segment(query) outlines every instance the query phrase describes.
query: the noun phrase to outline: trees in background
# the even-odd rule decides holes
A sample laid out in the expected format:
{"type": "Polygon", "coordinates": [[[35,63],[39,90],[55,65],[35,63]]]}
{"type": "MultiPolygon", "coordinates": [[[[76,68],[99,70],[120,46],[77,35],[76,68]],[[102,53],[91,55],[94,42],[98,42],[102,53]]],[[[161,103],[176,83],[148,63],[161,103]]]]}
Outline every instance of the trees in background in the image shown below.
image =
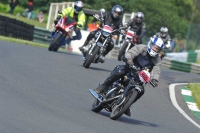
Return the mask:
{"type": "MultiPolygon", "coordinates": [[[[106,9],[106,11],[110,11],[113,6],[117,4],[122,6],[124,10],[124,13],[129,13],[134,12],[141,11],[144,13],[147,30],[147,35],[151,36],[151,35],[155,34],[159,30],[161,26],[166,26],[169,28],[170,34],[173,38],[174,37],[178,34],[180,38],[186,38],[188,26],[190,22],[200,23],[200,17],[197,17],[200,15],[199,10],[200,6],[200,2],[197,0],[125,0],[127,1],[121,0],[82,0],[84,3],[86,8],[99,10],[102,7],[106,9]]],[[[42,10],[47,14],[50,6],[50,3],[55,2],[75,2],[75,0],[33,0],[35,9],[42,10]]],[[[25,7],[26,7],[28,0],[18,0],[20,6],[25,7]]],[[[1,3],[5,3],[3,4],[9,3],[10,0],[1,0],[1,3]]]]}

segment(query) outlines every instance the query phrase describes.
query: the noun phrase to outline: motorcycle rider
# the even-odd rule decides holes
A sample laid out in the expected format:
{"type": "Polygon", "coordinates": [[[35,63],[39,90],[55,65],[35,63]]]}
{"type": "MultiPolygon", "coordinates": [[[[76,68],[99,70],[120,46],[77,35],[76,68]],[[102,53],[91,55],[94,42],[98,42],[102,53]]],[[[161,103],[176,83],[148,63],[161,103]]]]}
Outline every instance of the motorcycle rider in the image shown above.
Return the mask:
{"type": "MultiPolygon", "coordinates": [[[[104,13],[103,16],[103,22],[101,23],[105,23],[103,24],[108,25],[112,27],[114,29],[112,30],[118,29],[123,26],[123,24],[121,18],[120,18],[123,13],[123,9],[120,5],[116,5],[112,8],[111,12],[104,13]]],[[[110,39],[108,43],[108,45],[106,49],[106,50],[101,57],[100,57],[103,62],[105,60],[105,56],[113,49],[114,45],[114,43],[112,39],[110,39]]],[[[83,45],[80,47],[79,48],[81,52],[83,51],[85,46],[89,44],[88,43],[91,39],[95,37],[95,35],[98,31],[98,28],[97,30],[90,32],[90,33],[87,38],[83,45]]],[[[96,18],[97,18],[100,16],[97,14],[95,14],[96,18]]],[[[84,57],[84,54],[83,55],[84,57]]]]}
{"type": "MultiPolygon", "coordinates": [[[[164,45],[162,39],[158,38],[150,38],[150,40],[147,45],[142,44],[134,46],[125,53],[125,60],[126,64],[124,65],[120,65],[116,66],[109,76],[105,81],[103,81],[105,82],[95,89],[93,90],[98,94],[100,94],[110,87],[115,81],[125,76],[128,72],[135,67],[140,68],[140,70],[143,68],[148,68],[149,70],[149,72],[153,73],[151,77],[151,83],[153,87],[157,87],[160,74],[160,70],[161,60],[159,56],[158,57],[159,52],[163,49],[164,45]]],[[[137,101],[144,93],[144,88],[142,88],[142,92],[140,92],[136,100],[134,101],[137,101]]],[[[131,116],[130,109],[128,109],[125,113],[126,115],[131,116]]]]}
{"type": "MultiPolygon", "coordinates": [[[[138,37],[137,44],[142,44],[142,38],[146,33],[146,26],[144,20],[144,14],[141,12],[137,12],[135,15],[135,17],[129,20],[125,25],[127,28],[128,29],[130,25],[130,29],[136,32],[136,34],[138,37]]],[[[125,37],[126,36],[121,37],[124,39],[125,37]]],[[[123,41],[122,39],[121,44],[123,41]]]]}
{"type": "MultiPolygon", "coordinates": [[[[70,44],[71,40],[80,40],[82,38],[82,34],[81,33],[80,28],[85,25],[85,21],[86,17],[83,11],[82,10],[84,5],[82,1],[76,1],[74,5],[74,7],[68,7],[62,10],[62,12],[59,12],[57,17],[54,21],[55,26],[56,25],[60,19],[64,16],[70,17],[74,19],[77,23],[76,27],[74,28],[74,32],[77,34],[71,38],[66,39],[60,43],[62,43],[62,45],[69,44],[70,44]]],[[[52,34],[56,33],[55,32],[54,30],[52,34]]]]}
{"type": "Polygon", "coordinates": [[[152,37],[158,37],[162,39],[165,45],[164,48],[163,52],[161,56],[161,60],[165,55],[164,53],[166,52],[166,49],[169,49],[171,45],[170,43],[171,39],[171,38],[168,32],[168,28],[166,27],[161,27],[160,32],[158,32],[152,37]]]}

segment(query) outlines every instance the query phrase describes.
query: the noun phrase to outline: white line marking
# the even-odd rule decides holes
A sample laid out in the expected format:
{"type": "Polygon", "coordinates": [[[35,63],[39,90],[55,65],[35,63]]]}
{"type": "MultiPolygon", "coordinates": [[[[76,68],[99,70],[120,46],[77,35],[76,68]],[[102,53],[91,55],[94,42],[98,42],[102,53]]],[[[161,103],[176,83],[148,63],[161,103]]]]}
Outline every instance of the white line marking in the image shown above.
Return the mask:
{"type": "Polygon", "coordinates": [[[197,106],[196,103],[188,102],[186,102],[188,107],[189,107],[189,109],[193,111],[200,112],[200,111],[197,106]]]}
{"type": "Polygon", "coordinates": [[[175,91],[176,90],[174,90],[176,85],[186,85],[189,83],[178,83],[174,84],[170,84],[169,86],[169,90],[170,98],[172,102],[172,103],[182,115],[192,123],[199,128],[200,128],[200,125],[199,125],[194,121],[181,109],[176,100],[175,91]]]}
{"type": "Polygon", "coordinates": [[[190,90],[186,90],[182,89],[181,91],[182,95],[192,96],[192,92],[190,90]]]}

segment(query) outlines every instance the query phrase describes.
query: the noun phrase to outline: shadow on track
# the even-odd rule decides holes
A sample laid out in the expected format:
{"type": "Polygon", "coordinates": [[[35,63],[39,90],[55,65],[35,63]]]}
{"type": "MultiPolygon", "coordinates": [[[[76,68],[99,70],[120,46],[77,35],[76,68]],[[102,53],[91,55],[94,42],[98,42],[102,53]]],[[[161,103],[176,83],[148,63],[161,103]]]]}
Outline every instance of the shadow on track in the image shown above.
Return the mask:
{"type": "Polygon", "coordinates": [[[78,65],[80,66],[84,69],[89,70],[94,70],[107,72],[113,72],[110,70],[104,69],[102,68],[90,67],[88,69],[83,67],[82,65],[78,65]]]}
{"type": "Polygon", "coordinates": [[[108,70],[100,68],[90,67],[89,69],[95,70],[108,72],[113,72],[110,70],[108,70]]]}
{"type": "MultiPolygon", "coordinates": [[[[127,123],[127,124],[140,125],[154,127],[158,127],[158,125],[151,123],[147,122],[134,119],[130,117],[130,118],[127,117],[123,115],[118,119],[114,121],[120,122],[127,123]]],[[[110,113],[106,112],[101,112],[103,111],[100,112],[96,114],[99,114],[105,116],[109,118],[110,117],[110,113]]]]}
{"type": "Polygon", "coordinates": [[[76,56],[80,56],[81,59],[81,55],[79,54],[77,54],[70,52],[65,51],[67,52],[59,51],[57,51],[57,53],[65,54],[70,55],[76,56]]]}

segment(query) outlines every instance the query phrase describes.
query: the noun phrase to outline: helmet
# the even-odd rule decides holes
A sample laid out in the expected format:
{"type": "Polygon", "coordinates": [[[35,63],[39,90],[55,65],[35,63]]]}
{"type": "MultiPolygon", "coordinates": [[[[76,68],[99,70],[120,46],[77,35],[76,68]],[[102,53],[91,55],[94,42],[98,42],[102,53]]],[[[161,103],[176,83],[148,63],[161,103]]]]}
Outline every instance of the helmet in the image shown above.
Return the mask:
{"type": "Polygon", "coordinates": [[[136,23],[142,23],[144,18],[144,14],[141,12],[137,12],[135,16],[136,20],[136,23]]]}
{"type": "Polygon", "coordinates": [[[150,56],[155,57],[157,56],[164,47],[164,43],[161,38],[154,37],[156,38],[150,38],[150,40],[147,46],[148,47],[147,50],[150,56]]]}
{"type": "Polygon", "coordinates": [[[166,37],[168,33],[168,28],[166,27],[161,27],[160,32],[160,36],[162,37],[166,37]]]}
{"type": "Polygon", "coordinates": [[[75,13],[79,13],[82,9],[84,5],[82,1],[76,1],[74,7],[75,13]]]}
{"type": "Polygon", "coordinates": [[[116,19],[121,17],[120,16],[123,14],[123,8],[121,6],[117,5],[115,5],[112,9],[111,14],[112,12],[112,17],[116,19]]]}

